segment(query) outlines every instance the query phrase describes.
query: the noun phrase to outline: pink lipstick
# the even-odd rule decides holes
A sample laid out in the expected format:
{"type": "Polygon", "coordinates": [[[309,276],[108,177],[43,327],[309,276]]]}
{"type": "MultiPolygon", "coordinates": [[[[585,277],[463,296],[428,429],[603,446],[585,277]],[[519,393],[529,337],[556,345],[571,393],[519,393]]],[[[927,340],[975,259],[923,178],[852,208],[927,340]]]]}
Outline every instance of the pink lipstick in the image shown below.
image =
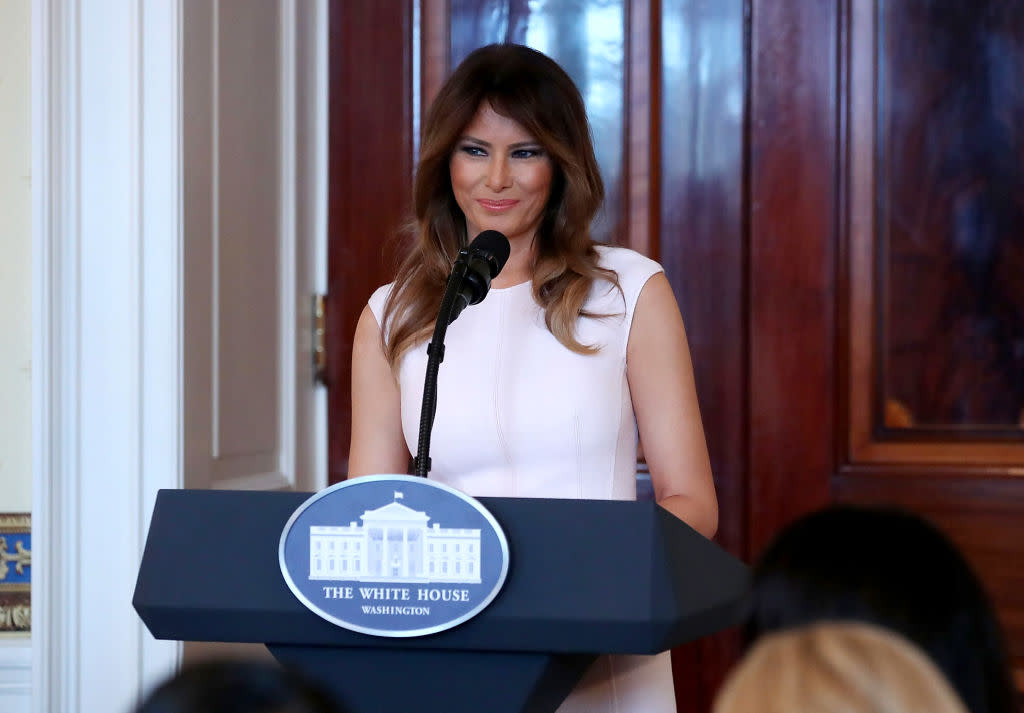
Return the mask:
{"type": "Polygon", "coordinates": [[[476,200],[481,206],[490,211],[502,211],[513,207],[518,204],[519,200],[500,200],[478,199],[476,200]]]}

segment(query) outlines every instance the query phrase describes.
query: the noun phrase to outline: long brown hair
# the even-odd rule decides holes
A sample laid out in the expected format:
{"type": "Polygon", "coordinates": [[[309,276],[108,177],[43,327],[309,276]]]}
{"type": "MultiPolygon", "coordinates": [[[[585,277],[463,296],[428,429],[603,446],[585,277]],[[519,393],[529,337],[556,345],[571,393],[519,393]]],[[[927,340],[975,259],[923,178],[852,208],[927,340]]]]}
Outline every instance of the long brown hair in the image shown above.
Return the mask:
{"type": "Polygon", "coordinates": [[[509,43],[484,46],[469,54],[444,83],[426,115],[414,188],[415,225],[409,230],[412,244],[397,272],[394,287],[385,304],[382,333],[385,352],[393,369],[408,349],[430,338],[447,278],[460,248],[469,244],[464,217],[453,195],[448,161],[464,131],[483,104],[518,123],[542,145],[555,164],[551,192],[537,232],[532,281],[534,299],[544,308],[546,325],[559,342],[577,353],[593,353],[597,349],[576,340],[576,319],[593,316],[583,308],[594,280],[605,279],[618,286],[616,273],[598,266],[598,255],[590,235],[590,224],[605,194],[590,135],[590,129],[580,91],[557,63],[534,49],[509,43]]]}

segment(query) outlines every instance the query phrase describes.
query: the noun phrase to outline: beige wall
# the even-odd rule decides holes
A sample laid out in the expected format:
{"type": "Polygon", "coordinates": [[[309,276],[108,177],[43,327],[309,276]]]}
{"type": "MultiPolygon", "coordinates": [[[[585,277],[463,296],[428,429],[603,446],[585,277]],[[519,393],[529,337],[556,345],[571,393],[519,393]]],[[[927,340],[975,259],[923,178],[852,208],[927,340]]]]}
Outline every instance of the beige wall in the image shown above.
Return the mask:
{"type": "Polygon", "coordinates": [[[0,512],[29,512],[31,507],[31,211],[30,47],[30,0],[0,0],[0,512]]]}

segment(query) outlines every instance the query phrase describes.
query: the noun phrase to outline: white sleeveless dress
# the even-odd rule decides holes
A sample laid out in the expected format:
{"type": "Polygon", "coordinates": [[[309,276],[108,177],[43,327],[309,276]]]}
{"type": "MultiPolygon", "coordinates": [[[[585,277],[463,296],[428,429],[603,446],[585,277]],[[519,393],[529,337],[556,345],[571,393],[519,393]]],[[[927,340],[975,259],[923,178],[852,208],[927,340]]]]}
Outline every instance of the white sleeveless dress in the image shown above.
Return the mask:
{"type": "MultiPolygon", "coordinates": [[[[437,409],[431,437],[431,478],[475,496],[634,500],[637,439],[636,426],[626,374],[626,349],[634,308],[644,284],[662,268],[656,262],[625,248],[598,246],[601,266],[617,272],[622,292],[603,280],[593,285],[586,310],[611,317],[580,319],[577,336],[582,343],[602,347],[595,355],[579,355],[562,346],[545,327],[542,309],[534,302],[530,282],[503,289],[492,288],[481,303],[466,308],[446,332],[445,357],[438,375],[437,409]]],[[[559,713],[676,713],[670,658],[668,652],[655,656],[602,656],[559,709],[559,713]]],[[[411,453],[416,454],[427,355],[425,342],[404,355],[399,371],[403,431],[411,453]]],[[[379,324],[390,284],[376,290],[368,303],[379,324]]]]}

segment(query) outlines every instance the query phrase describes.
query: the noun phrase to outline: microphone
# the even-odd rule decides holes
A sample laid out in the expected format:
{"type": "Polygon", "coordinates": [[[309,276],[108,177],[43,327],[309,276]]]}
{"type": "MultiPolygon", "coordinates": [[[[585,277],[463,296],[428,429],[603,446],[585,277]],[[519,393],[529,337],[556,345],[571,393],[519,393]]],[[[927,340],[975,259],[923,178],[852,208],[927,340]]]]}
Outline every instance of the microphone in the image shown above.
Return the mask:
{"type": "Polygon", "coordinates": [[[504,266],[510,256],[510,245],[507,237],[497,231],[490,230],[480,233],[467,247],[460,249],[448,279],[431,340],[427,347],[428,356],[420,418],[419,442],[414,464],[416,474],[421,477],[427,477],[430,467],[429,449],[431,431],[436,410],[437,378],[440,365],[444,357],[444,338],[448,325],[455,320],[464,308],[482,301],[490,288],[491,281],[504,266]]]}
{"type": "Polygon", "coordinates": [[[489,290],[491,280],[499,274],[510,256],[510,245],[508,240],[501,232],[488,230],[480,233],[467,247],[460,250],[449,280],[457,279],[457,274],[463,271],[458,267],[464,266],[465,270],[451,309],[448,323],[453,322],[465,307],[477,304],[483,300],[489,290]]]}

